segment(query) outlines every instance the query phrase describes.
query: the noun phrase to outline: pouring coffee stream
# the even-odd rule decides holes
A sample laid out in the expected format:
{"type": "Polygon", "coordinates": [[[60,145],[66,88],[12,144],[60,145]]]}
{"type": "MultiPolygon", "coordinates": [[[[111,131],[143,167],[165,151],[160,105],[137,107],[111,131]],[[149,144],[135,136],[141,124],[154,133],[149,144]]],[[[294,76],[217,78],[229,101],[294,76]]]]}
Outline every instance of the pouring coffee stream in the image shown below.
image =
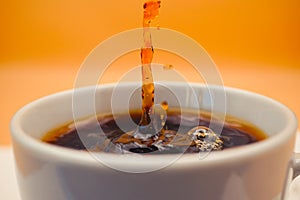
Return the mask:
{"type": "Polygon", "coordinates": [[[154,102],[154,85],[151,67],[153,56],[154,51],[153,50],[151,35],[150,27],[151,21],[155,19],[159,14],[158,10],[160,7],[160,1],[151,1],[145,3],[143,7],[144,8],[143,23],[143,33],[144,45],[141,50],[142,77],[142,116],[141,120],[139,124],[141,126],[149,125],[151,122],[150,116],[154,102]]]}
{"type": "MultiPolygon", "coordinates": [[[[157,130],[154,123],[154,100],[155,96],[154,91],[155,87],[154,85],[151,67],[153,56],[154,51],[152,45],[151,32],[150,28],[152,20],[153,20],[159,16],[160,1],[149,1],[143,4],[144,11],[143,14],[143,39],[144,43],[141,49],[142,78],[142,113],[140,122],[139,122],[137,131],[135,133],[135,137],[147,139],[147,138],[152,136],[152,135],[156,134],[157,130]]],[[[162,128],[163,126],[159,127],[162,128]]]]}
{"type": "Polygon", "coordinates": [[[212,130],[206,127],[200,126],[195,127],[186,134],[169,137],[166,137],[165,123],[166,117],[166,113],[168,109],[168,103],[165,101],[160,104],[160,109],[156,112],[157,109],[154,107],[155,89],[152,73],[151,66],[154,50],[152,45],[151,30],[150,31],[151,22],[158,17],[161,1],[149,1],[143,4],[144,11],[143,14],[143,39],[144,43],[141,49],[142,78],[142,112],[140,121],[137,130],[133,133],[133,137],[128,137],[128,135],[122,136],[117,140],[120,142],[137,142],[140,140],[148,141],[148,147],[160,142],[164,141],[168,144],[175,145],[180,145],[193,144],[203,151],[211,150],[221,150],[223,142],[212,130]]]}

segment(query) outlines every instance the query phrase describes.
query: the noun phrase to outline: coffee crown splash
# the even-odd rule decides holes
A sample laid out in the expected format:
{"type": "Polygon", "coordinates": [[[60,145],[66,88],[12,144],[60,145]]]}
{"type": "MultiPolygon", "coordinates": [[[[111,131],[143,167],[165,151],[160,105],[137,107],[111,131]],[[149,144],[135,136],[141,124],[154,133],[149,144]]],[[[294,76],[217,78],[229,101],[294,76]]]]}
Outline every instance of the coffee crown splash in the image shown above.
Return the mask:
{"type": "Polygon", "coordinates": [[[222,150],[222,140],[210,129],[206,127],[196,127],[192,129],[186,134],[175,137],[176,133],[169,134],[170,132],[165,126],[165,121],[167,117],[168,105],[166,101],[157,106],[154,106],[155,93],[154,92],[155,88],[152,74],[151,65],[153,57],[154,49],[152,45],[151,30],[150,31],[151,22],[159,16],[159,9],[161,6],[161,1],[149,1],[143,4],[144,11],[143,14],[143,46],[141,50],[142,78],[142,115],[136,131],[126,133],[119,137],[116,143],[122,146],[133,146],[129,148],[131,152],[140,153],[147,153],[156,151],[165,147],[163,146],[184,145],[192,145],[197,147],[201,151],[222,150]]]}

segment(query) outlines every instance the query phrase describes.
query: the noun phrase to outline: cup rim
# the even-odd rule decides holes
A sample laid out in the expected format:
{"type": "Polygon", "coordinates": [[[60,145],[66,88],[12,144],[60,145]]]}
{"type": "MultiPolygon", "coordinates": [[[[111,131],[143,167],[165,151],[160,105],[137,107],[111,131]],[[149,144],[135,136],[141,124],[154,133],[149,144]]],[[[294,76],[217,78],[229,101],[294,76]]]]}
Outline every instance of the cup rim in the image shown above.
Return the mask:
{"type": "MultiPolygon", "coordinates": [[[[284,110],[285,114],[291,119],[282,131],[287,134],[280,133],[261,141],[239,147],[230,148],[223,151],[211,152],[205,159],[199,160],[198,154],[184,154],[180,156],[177,161],[171,165],[175,168],[190,167],[205,167],[215,165],[221,163],[224,165],[247,159],[247,160],[264,153],[274,150],[274,147],[279,146],[292,138],[290,137],[295,137],[297,129],[297,118],[293,111],[281,103],[268,97],[253,92],[226,86],[227,87],[221,86],[227,91],[241,93],[245,95],[249,95],[266,100],[271,103],[276,104],[280,109],[284,110]]],[[[20,125],[24,113],[33,108],[37,105],[46,101],[57,98],[63,98],[72,93],[75,89],[71,89],[46,96],[36,100],[26,105],[16,112],[11,121],[10,126],[12,140],[14,148],[19,144],[20,144],[38,157],[63,163],[71,163],[84,166],[99,167],[99,162],[97,162],[93,156],[87,156],[91,152],[85,152],[57,146],[45,143],[34,138],[25,133],[20,125]],[[44,158],[46,154],[48,158],[44,158]]],[[[137,167],[137,163],[131,160],[129,156],[125,158],[122,154],[105,153],[101,152],[105,156],[109,156],[115,164],[123,165],[127,165],[130,167],[137,167]]],[[[147,156],[144,163],[138,163],[142,165],[155,165],[155,163],[173,155],[165,154],[147,156]]],[[[107,88],[112,87],[116,84],[103,84],[100,88],[107,88]]],[[[80,88],[81,90],[95,88],[95,85],[80,88]]],[[[192,86],[199,87],[203,86],[205,84],[191,83],[192,86]]],[[[210,85],[210,87],[222,87],[217,85],[210,85]]],[[[178,83],[171,83],[176,86],[178,83]]],[[[131,82],[126,84],[136,84],[131,82]]]]}

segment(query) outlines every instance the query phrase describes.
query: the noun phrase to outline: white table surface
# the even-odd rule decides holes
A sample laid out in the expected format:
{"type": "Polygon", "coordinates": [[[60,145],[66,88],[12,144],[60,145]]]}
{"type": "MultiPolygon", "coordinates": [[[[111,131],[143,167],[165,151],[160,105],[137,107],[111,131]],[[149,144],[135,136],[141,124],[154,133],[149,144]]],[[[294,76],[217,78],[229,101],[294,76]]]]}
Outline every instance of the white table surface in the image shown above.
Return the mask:
{"type": "MultiPolygon", "coordinates": [[[[10,146],[6,147],[0,147],[0,200],[20,200],[15,174],[14,169],[14,165],[12,148],[10,146]]],[[[298,176],[292,183],[290,186],[289,191],[289,196],[288,200],[299,200],[300,198],[300,176],[298,176]]],[[[300,133],[298,133],[295,150],[295,152],[300,152],[300,133]]]]}

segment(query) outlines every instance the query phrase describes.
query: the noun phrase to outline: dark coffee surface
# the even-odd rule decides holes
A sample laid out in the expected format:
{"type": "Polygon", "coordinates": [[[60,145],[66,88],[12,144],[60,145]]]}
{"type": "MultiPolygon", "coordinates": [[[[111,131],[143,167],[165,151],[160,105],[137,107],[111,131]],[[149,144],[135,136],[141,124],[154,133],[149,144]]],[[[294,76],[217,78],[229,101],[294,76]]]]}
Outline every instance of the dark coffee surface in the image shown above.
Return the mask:
{"type": "MultiPolygon", "coordinates": [[[[135,124],[130,123],[131,118],[126,115],[110,116],[112,115],[99,116],[97,120],[84,120],[77,125],[77,129],[75,129],[74,124],[68,124],[52,131],[46,134],[42,140],[48,143],[69,148],[81,150],[100,151],[115,153],[165,153],[169,154],[174,153],[196,153],[201,151],[194,142],[187,134],[195,125],[199,126],[210,127],[213,131],[220,128],[222,124],[215,120],[212,121],[209,114],[200,115],[192,113],[185,113],[175,112],[168,112],[165,124],[161,130],[146,139],[136,138],[134,135],[141,117],[141,113],[137,112],[131,113],[131,117],[135,124]]],[[[222,142],[222,150],[225,149],[254,143],[267,137],[264,133],[249,123],[241,121],[231,117],[227,117],[220,135],[218,135],[222,142]]]]}

